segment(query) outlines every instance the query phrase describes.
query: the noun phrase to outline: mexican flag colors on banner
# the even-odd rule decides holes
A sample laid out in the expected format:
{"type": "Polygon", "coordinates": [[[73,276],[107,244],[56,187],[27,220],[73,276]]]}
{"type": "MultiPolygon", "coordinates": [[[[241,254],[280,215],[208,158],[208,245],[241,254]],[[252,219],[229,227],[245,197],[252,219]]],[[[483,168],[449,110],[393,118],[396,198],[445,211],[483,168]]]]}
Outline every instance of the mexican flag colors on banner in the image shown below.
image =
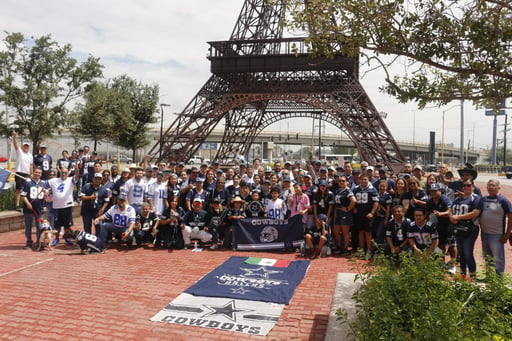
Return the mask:
{"type": "Polygon", "coordinates": [[[244,262],[248,264],[267,266],[278,267],[280,267],[285,268],[289,266],[290,262],[290,261],[285,260],[281,260],[265,258],[248,257],[248,259],[244,262]]]}

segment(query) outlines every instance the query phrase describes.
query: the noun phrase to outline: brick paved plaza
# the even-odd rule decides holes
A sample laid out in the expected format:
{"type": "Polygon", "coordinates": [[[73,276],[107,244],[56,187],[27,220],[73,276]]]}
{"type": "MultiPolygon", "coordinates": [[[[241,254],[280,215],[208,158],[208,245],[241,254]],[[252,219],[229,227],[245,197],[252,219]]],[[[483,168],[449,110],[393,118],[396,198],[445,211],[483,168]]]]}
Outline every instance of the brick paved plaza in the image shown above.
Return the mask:
{"type": "MultiPolygon", "coordinates": [[[[337,272],[355,272],[355,263],[346,258],[336,256],[313,260],[307,275],[296,291],[291,304],[286,306],[277,324],[266,338],[239,333],[153,322],[148,320],[183,291],[232,255],[252,256],[293,260],[298,256],[292,253],[214,251],[194,252],[187,250],[163,250],[150,247],[134,249],[110,248],[106,254],[80,255],[78,246],[59,245],[53,253],[49,251],[37,252],[23,249],[24,241],[23,230],[0,234],[0,339],[5,340],[163,340],[243,340],[247,339],[290,340],[323,340],[326,334],[327,324],[337,272]]],[[[511,246],[507,245],[507,273],[512,270],[511,246]]],[[[502,185],[502,193],[512,198],[512,185],[502,185]]],[[[485,182],[476,182],[485,194],[485,182]]],[[[480,241],[476,242],[477,252],[480,256],[480,241]]]]}

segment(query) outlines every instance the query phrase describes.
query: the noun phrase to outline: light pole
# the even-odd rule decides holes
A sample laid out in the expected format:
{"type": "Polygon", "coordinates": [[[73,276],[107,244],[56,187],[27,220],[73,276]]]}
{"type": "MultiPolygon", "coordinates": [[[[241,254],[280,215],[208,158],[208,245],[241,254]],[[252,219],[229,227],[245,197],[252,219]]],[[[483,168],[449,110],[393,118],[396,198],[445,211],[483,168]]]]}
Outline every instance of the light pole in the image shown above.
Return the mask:
{"type": "Polygon", "coordinates": [[[168,107],[172,106],[170,104],[162,103],[160,105],[161,109],[161,113],[160,132],[160,139],[159,146],[160,144],[159,153],[159,159],[161,162],[162,157],[163,141],[163,115],[164,111],[163,107],[168,107]]]}
{"type": "Polygon", "coordinates": [[[441,155],[441,163],[444,163],[444,157],[445,139],[445,113],[454,108],[458,107],[460,105],[455,105],[445,110],[443,110],[442,115],[442,139],[441,150],[442,148],[441,155]]]}

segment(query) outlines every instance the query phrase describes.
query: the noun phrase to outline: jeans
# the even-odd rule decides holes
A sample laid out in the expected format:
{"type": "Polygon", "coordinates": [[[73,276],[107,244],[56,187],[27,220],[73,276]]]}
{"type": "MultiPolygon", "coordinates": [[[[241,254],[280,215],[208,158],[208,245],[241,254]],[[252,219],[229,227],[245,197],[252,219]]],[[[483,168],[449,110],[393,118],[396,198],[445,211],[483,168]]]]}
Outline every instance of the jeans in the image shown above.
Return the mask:
{"type": "Polygon", "coordinates": [[[375,235],[375,240],[378,245],[382,247],[386,245],[385,238],[385,236],[386,230],[384,226],[385,220],[383,217],[379,217],[375,219],[377,220],[376,221],[375,228],[376,226],[375,235]]]}
{"type": "Polygon", "coordinates": [[[474,246],[479,233],[479,226],[472,226],[467,237],[463,238],[456,238],[457,245],[460,256],[461,274],[465,275],[469,269],[470,274],[476,273],[476,262],[474,256],[474,246]]]}
{"type": "MultiPolygon", "coordinates": [[[[107,239],[108,233],[112,233],[121,234],[127,231],[128,229],[127,227],[123,227],[115,226],[113,223],[109,222],[104,222],[99,224],[100,226],[100,237],[102,241],[106,244],[107,243],[107,239]]],[[[130,235],[125,239],[127,239],[131,240],[132,237],[133,239],[133,230],[130,235]]]]}
{"type": "MultiPolygon", "coordinates": [[[[33,213],[26,213],[24,214],[25,226],[26,246],[32,246],[32,221],[33,221],[35,217],[33,213]]],[[[37,243],[39,242],[41,231],[41,224],[36,217],[35,221],[36,229],[36,239],[37,243]]]]}
{"type": "Polygon", "coordinates": [[[505,268],[505,250],[504,245],[500,239],[504,236],[500,234],[489,234],[482,232],[481,237],[483,254],[491,256],[495,259],[495,265],[494,263],[496,273],[500,274],[504,272],[505,268]]]}

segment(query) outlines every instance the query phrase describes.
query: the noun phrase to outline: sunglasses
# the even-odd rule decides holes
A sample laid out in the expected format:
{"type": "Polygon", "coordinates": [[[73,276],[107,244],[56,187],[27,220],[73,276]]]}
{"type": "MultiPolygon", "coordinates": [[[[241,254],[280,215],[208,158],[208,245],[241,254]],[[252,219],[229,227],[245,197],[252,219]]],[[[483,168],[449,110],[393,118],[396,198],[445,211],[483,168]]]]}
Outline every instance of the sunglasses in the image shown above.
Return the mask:
{"type": "Polygon", "coordinates": [[[463,187],[472,187],[472,185],[470,184],[463,184],[463,187]]]}

